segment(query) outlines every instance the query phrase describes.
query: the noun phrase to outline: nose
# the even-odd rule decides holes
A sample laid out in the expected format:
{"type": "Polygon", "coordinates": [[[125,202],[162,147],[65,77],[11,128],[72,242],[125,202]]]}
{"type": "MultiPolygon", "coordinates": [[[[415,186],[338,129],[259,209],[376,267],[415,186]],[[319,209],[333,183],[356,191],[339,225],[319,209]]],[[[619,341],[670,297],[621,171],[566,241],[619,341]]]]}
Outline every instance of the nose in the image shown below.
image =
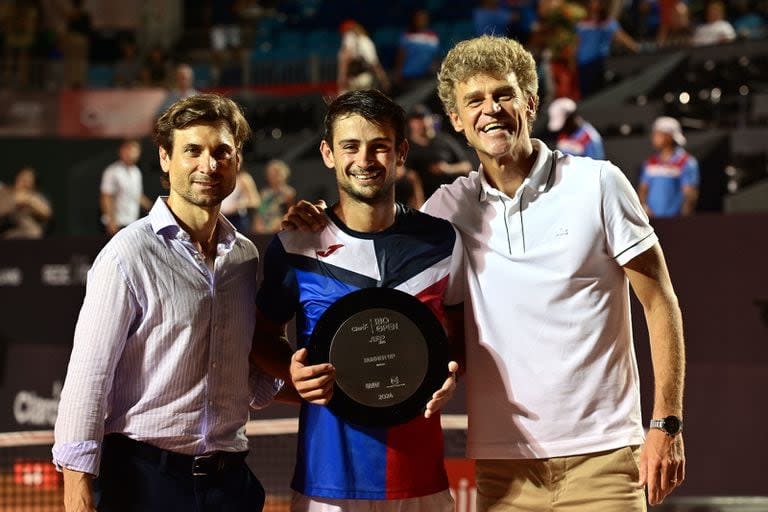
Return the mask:
{"type": "Polygon", "coordinates": [[[374,162],[375,158],[375,149],[371,148],[363,147],[358,151],[357,158],[357,165],[363,169],[367,169],[374,162]]]}
{"type": "Polygon", "coordinates": [[[206,171],[211,172],[215,171],[217,167],[217,161],[211,153],[202,155],[201,160],[201,166],[200,164],[201,169],[206,171]]]}
{"type": "Polygon", "coordinates": [[[501,111],[501,107],[497,101],[493,99],[490,99],[484,103],[483,113],[489,114],[495,114],[501,111]]]}

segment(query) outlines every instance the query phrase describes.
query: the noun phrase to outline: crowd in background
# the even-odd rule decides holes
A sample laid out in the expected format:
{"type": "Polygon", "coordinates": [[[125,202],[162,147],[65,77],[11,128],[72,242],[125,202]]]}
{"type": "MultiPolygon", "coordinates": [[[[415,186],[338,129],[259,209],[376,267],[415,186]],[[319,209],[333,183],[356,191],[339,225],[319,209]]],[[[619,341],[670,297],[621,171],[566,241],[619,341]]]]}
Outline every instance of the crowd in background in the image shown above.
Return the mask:
{"type": "MultiPolygon", "coordinates": [[[[541,104],[549,107],[549,132],[563,152],[605,159],[601,134],[576,110],[579,102],[603,89],[606,59],[614,52],[651,52],[664,45],[714,45],[740,39],[760,39],[768,33],[768,0],[719,1],[618,0],[485,0],[458,4],[475,34],[504,34],[524,42],[536,56],[539,67],[541,104]]],[[[50,89],[87,87],[88,66],[94,62],[92,48],[96,35],[86,1],[11,0],[0,3],[3,65],[2,86],[22,90],[38,87],[50,89]]],[[[408,2],[394,54],[385,60],[370,33],[378,27],[366,26],[354,19],[339,19],[334,27],[339,43],[336,56],[338,92],[376,87],[396,97],[432,80],[449,41],[442,41],[434,20],[443,14],[426,9],[418,3],[408,2]]],[[[258,25],[279,18],[283,31],[312,24],[322,2],[268,2],[209,0],[192,9],[184,24],[202,24],[211,66],[217,66],[249,46],[248,34],[258,31],[258,25]]],[[[471,171],[473,166],[464,150],[426,105],[417,105],[408,111],[410,152],[407,163],[399,171],[398,200],[418,208],[437,187],[471,171]]],[[[699,170],[694,157],[685,152],[681,125],[672,118],[651,131],[665,133],[673,146],[665,147],[652,138],[657,155],[644,164],[639,190],[650,215],[664,216],[691,213],[694,209],[699,170]],[[661,194],[672,198],[673,206],[658,209],[648,206],[661,194]],[[674,180],[656,179],[654,172],[668,173],[674,180]]],[[[134,34],[121,32],[112,62],[114,87],[166,87],[169,95],[158,112],[178,99],[198,93],[193,68],[185,62],[190,45],[140,47],[134,34]]],[[[274,159],[265,165],[264,187],[260,192],[250,173],[245,171],[232,198],[225,202],[227,216],[241,231],[267,233],[279,230],[279,218],[296,198],[296,191],[288,184],[290,169],[287,163],[274,159]]],[[[36,185],[35,170],[28,166],[20,170],[14,182],[0,186],[0,237],[42,237],[51,229],[52,208],[36,185]]],[[[114,169],[105,171],[99,199],[104,233],[112,234],[152,205],[140,190],[141,174],[135,163],[122,158],[125,144],[138,148],[136,141],[123,141],[120,152],[125,174],[116,177],[114,169]],[[114,204],[122,195],[131,197],[127,222],[114,221],[114,204]]]]}
{"type": "MultiPolygon", "coordinates": [[[[323,2],[306,0],[275,2],[248,0],[211,0],[184,3],[183,32],[172,45],[140,40],[134,30],[101,30],[94,25],[87,3],[82,0],[6,0],[0,3],[0,42],[3,58],[3,87],[54,89],[88,87],[88,67],[95,64],[111,66],[110,85],[121,87],[164,87],[172,81],[175,65],[202,54],[213,71],[212,82],[226,80],[220,73],[263,42],[258,35],[266,33],[274,39],[276,34],[304,30],[329,21],[321,17],[323,2]]],[[[768,0],[739,0],[728,2],[716,0],[467,0],[451,3],[451,20],[464,19],[474,28],[467,36],[490,33],[507,35],[528,45],[553,70],[546,83],[555,88],[554,97],[593,93],[600,84],[587,81],[613,48],[633,52],[654,49],[660,45],[706,45],[741,38],[763,38],[766,34],[768,19],[768,0]]],[[[386,21],[400,25],[393,56],[382,59],[385,69],[375,71],[380,87],[396,92],[399,86],[420,78],[431,77],[442,55],[452,43],[438,27],[449,14],[444,9],[430,11],[424,2],[402,0],[392,5],[402,11],[399,20],[389,16],[386,21]]],[[[342,23],[346,14],[338,14],[332,29],[344,32],[344,48],[355,46],[345,34],[353,27],[358,34],[369,34],[380,28],[353,20],[342,23]]],[[[299,53],[312,54],[317,48],[299,47],[299,53]]],[[[369,55],[375,50],[365,47],[359,51],[369,55]]]]}

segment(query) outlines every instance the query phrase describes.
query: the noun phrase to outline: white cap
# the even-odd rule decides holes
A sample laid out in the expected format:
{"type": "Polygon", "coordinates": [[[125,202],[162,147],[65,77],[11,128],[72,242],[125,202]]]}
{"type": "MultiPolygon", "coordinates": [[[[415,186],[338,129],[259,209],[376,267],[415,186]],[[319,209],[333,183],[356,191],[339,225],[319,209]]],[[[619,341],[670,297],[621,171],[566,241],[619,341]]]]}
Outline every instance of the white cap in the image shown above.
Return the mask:
{"type": "Polygon", "coordinates": [[[669,134],[677,145],[682,146],[686,145],[686,138],[683,134],[679,121],[671,117],[663,116],[656,119],[653,124],[652,131],[669,134]]]}
{"type": "Polygon", "coordinates": [[[574,100],[566,97],[562,97],[554,100],[550,105],[548,109],[548,129],[552,132],[557,132],[561,130],[565,123],[567,116],[576,111],[577,106],[574,100]]]}

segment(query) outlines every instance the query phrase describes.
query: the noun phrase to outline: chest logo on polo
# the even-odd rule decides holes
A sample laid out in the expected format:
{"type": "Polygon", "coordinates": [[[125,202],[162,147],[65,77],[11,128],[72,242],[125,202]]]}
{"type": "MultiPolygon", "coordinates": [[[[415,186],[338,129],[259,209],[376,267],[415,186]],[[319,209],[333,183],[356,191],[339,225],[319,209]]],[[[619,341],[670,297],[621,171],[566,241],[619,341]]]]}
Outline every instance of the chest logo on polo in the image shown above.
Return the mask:
{"type": "Polygon", "coordinates": [[[329,256],[345,245],[341,244],[334,244],[329,246],[326,250],[316,250],[317,257],[318,256],[322,258],[325,258],[329,256]]]}

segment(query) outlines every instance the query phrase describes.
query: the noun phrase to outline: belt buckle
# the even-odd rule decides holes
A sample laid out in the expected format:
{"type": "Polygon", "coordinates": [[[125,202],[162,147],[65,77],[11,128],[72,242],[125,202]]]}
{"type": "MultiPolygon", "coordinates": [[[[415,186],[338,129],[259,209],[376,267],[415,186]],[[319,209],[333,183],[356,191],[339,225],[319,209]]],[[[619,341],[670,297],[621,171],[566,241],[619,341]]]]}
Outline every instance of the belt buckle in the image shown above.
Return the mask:
{"type": "Polygon", "coordinates": [[[192,476],[206,476],[218,469],[218,467],[211,469],[209,463],[217,459],[217,454],[213,453],[208,454],[204,454],[200,455],[194,457],[192,465],[192,476]]]}

